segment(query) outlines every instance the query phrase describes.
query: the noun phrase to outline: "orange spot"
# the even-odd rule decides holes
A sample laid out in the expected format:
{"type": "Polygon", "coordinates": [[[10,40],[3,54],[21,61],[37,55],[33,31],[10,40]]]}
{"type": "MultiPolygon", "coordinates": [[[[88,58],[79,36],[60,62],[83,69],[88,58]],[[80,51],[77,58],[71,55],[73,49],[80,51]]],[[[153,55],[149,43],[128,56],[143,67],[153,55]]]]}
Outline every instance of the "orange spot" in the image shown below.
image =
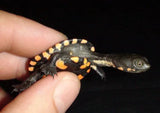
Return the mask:
{"type": "Polygon", "coordinates": [[[56,66],[60,69],[64,70],[67,69],[68,66],[65,65],[63,60],[60,59],[56,61],[56,66]]]}
{"type": "Polygon", "coordinates": [[[28,67],[28,71],[32,72],[33,70],[34,72],[34,67],[28,67]]]}
{"type": "Polygon", "coordinates": [[[132,71],[135,71],[135,69],[132,69],[132,71]]]}
{"type": "Polygon", "coordinates": [[[29,64],[33,66],[34,66],[38,63],[34,61],[30,61],[29,64]]]}
{"type": "Polygon", "coordinates": [[[91,47],[91,51],[94,52],[95,51],[95,47],[91,47]]]}
{"type": "Polygon", "coordinates": [[[79,57],[71,57],[71,60],[76,63],[80,62],[79,61],[79,57]]]}
{"type": "Polygon", "coordinates": [[[78,75],[78,79],[80,80],[84,78],[84,75],[83,77],[80,73],[80,75],[78,75]]]}
{"type": "Polygon", "coordinates": [[[64,46],[68,46],[69,45],[69,41],[67,40],[66,40],[62,43],[64,43],[64,46]]]}
{"type": "Polygon", "coordinates": [[[88,61],[86,65],[88,66],[86,67],[90,66],[91,63],[89,62],[88,61]]]}
{"type": "Polygon", "coordinates": [[[38,55],[36,55],[35,58],[36,61],[40,61],[41,59],[42,58],[38,55]]]}
{"type": "Polygon", "coordinates": [[[44,75],[41,77],[44,78],[48,76],[44,75]]]}
{"type": "Polygon", "coordinates": [[[124,69],[122,67],[118,67],[119,70],[123,71],[124,69]]]}
{"type": "Polygon", "coordinates": [[[49,53],[45,52],[42,53],[42,54],[44,58],[49,59],[50,55],[49,53]]]}
{"type": "Polygon", "coordinates": [[[54,53],[54,49],[53,48],[49,48],[49,53],[52,54],[54,53]]]}
{"type": "Polygon", "coordinates": [[[84,58],[83,65],[80,66],[80,69],[84,69],[89,66],[90,66],[90,62],[87,61],[87,58],[84,58]]]}
{"type": "Polygon", "coordinates": [[[85,63],[84,65],[82,65],[81,64],[80,69],[85,69],[86,67],[85,63]]]}
{"type": "Polygon", "coordinates": [[[129,71],[135,71],[135,69],[127,68],[127,71],[131,72],[129,71]]]}
{"type": "Polygon", "coordinates": [[[59,50],[61,50],[62,44],[58,43],[54,46],[59,50]]]}
{"type": "Polygon", "coordinates": [[[87,40],[83,39],[82,39],[81,43],[83,44],[87,43],[87,40]]]}
{"type": "Polygon", "coordinates": [[[73,39],[72,42],[72,44],[76,44],[78,41],[78,39],[73,39]]]}
{"type": "Polygon", "coordinates": [[[87,62],[87,58],[84,58],[84,59],[83,63],[86,64],[87,62]]]}
{"type": "Polygon", "coordinates": [[[115,68],[117,67],[113,64],[112,67],[115,68]]]}
{"type": "Polygon", "coordinates": [[[88,68],[87,73],[90,73],[91,69],[89,69],[88,68]]]}
{"type": "Polygon", "coordinates": [[[70,51],[70,55],[73,55],[72,51],[71,53],[70,51]]]}
{"type": "Polygon", "coordinates": [[[131,71],[131,68],[127,68],[127,71],[131,71]]]}

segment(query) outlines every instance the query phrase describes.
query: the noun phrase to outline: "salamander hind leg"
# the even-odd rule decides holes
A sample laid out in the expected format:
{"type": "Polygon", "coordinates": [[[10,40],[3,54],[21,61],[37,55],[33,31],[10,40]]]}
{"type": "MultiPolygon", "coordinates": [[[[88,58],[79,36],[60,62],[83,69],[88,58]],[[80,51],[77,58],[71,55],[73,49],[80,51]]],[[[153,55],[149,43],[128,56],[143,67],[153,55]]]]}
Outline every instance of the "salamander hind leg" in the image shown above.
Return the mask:
{"type": "Polygon", "coordinates": [[[45,76],[50,75],[55,76],[53,75],[57,74],[56,66],[52,66],[49,64],[45,64],[40,67],[41,71],[41,75],[43,76],[44,74],[45,76]]]}
{"type": "Polygon", "coordinates": [[[58,58],[59,54],[54,54],[56,55],[53,55],[49,61],[47,63],[43,64],[30,75],[25,81],[20,84],[11,86],[14,87],[13,91],[11,92],[21,92],[28,88],[33,84],[40,79],[45,75],[45,76],[50,75],[54,76],[57,72],[56,69],[55,63],[58,58]]]}

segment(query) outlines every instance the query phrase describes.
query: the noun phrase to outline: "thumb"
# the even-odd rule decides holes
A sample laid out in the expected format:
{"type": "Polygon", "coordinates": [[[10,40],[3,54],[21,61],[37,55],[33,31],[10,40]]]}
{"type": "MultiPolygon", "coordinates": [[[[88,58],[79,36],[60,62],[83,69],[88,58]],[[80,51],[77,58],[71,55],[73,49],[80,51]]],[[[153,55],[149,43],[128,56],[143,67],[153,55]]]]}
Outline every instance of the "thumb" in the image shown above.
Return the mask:
{"type": "Polygon", "coordinates": [[[14,100],[3,108],[1,112],[4,113],[22,113],[23,110],[23,113],[64,113],[69,107],[73,102],[77,96],[79,92],[80,88],[80,83],[77,77],[73,73],[65,72],[60,72],[59,71],[58,76],[54,76],[54,80],[52,76],[49,76],[45,78],[40,80],[28,89],[23,92],[17,96],[14,100]]]}

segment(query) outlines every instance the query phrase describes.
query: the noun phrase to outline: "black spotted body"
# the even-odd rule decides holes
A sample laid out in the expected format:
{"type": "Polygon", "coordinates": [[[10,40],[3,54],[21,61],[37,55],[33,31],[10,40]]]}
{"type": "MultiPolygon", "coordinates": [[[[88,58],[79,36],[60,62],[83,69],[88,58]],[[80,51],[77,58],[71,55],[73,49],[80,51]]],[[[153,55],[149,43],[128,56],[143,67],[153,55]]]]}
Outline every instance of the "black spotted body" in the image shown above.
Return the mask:
{"type": "Polygon", "coordinates": [[[65,40],[57,44],[45,51],[40,54],[35,56],[29,63],[28,71],[31,72],[31,76],[25,81],[21,84],[17,86],[13,86],[15,87],[14,91],[22,91],[29,87],[34,83],[45,75],[45,76],[50,75],[54,76],[58,71],[69,71],[74,73],[77,74],[78,78],[81,79],[91,71],[91,69],[95,70],[102,78],[106,77],[104,72],[100,67],[104,66],[109,67],[113,67],[118,69],[122,71],[133,73],[138,73],[143,72],[149,69],[150,66],[146,58],[138,55],[136,54],[103,54],[97,53],[95,52],[95,48],[91,43],[84,39],[72,39],[70,40],[65,40]]]}
{"type": "MultiPolygon", "coordinates": [[[[55,70],[57,71],[66,70],[64,71],[69,71],[73,72],[78,75],[79,78],[83,78],[83,76],[90,72],[90,64],[91,64],[88,60],[89,56],[90,58],[90,53],[94,52],[94,47],[91,43],[86,40],[82,39],[73,39],[71,40],[66,40],[56,44],[56,45],[50,48],[46,51],[39,55],[37,55],[32,59],[31,59],[29,68],[27,69],[31,72],[33,72],[38,68],[40,68],[43,64],[43,67],[48,67],[50,65],[54,66],[55,70]]],[[[55,74],[57,73],[52,73],[55,74]]],[[[51,70],[53,70],[52,68],[51,70]]]]}

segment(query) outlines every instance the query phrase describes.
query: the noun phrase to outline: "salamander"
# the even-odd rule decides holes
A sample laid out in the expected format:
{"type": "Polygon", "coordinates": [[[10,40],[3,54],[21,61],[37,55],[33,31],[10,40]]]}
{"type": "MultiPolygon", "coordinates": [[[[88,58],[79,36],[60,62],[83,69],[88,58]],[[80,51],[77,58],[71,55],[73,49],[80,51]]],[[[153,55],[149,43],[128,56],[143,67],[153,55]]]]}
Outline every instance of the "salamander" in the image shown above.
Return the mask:
{"type": "Polygon", "coordinates": [[[54,76],[55,75],[60,71],[69,71],[75,73],[80,80],[82,79],[92,70],[96,71],[102,78],[105,78],[105,74],[101,67],[112,67],[125,72],[134,73],[139,73],[147,71],[150,67],[150,65],[147,59],[147,58],[144,57],[140,55],[132,53],[130,54],[103,54],[95,52],[95,48],[92,43],[84,39],[68,39],[63,41],[56,44],[45,51],[37,55],[30,60],[28,70],[29,71],[31,75],[23,82],[19,85],[14,85],[14,90],[12,91],[19,92],[20,92],[28,88],[38,80],[45,76],[50,75],[54,76]]]}

